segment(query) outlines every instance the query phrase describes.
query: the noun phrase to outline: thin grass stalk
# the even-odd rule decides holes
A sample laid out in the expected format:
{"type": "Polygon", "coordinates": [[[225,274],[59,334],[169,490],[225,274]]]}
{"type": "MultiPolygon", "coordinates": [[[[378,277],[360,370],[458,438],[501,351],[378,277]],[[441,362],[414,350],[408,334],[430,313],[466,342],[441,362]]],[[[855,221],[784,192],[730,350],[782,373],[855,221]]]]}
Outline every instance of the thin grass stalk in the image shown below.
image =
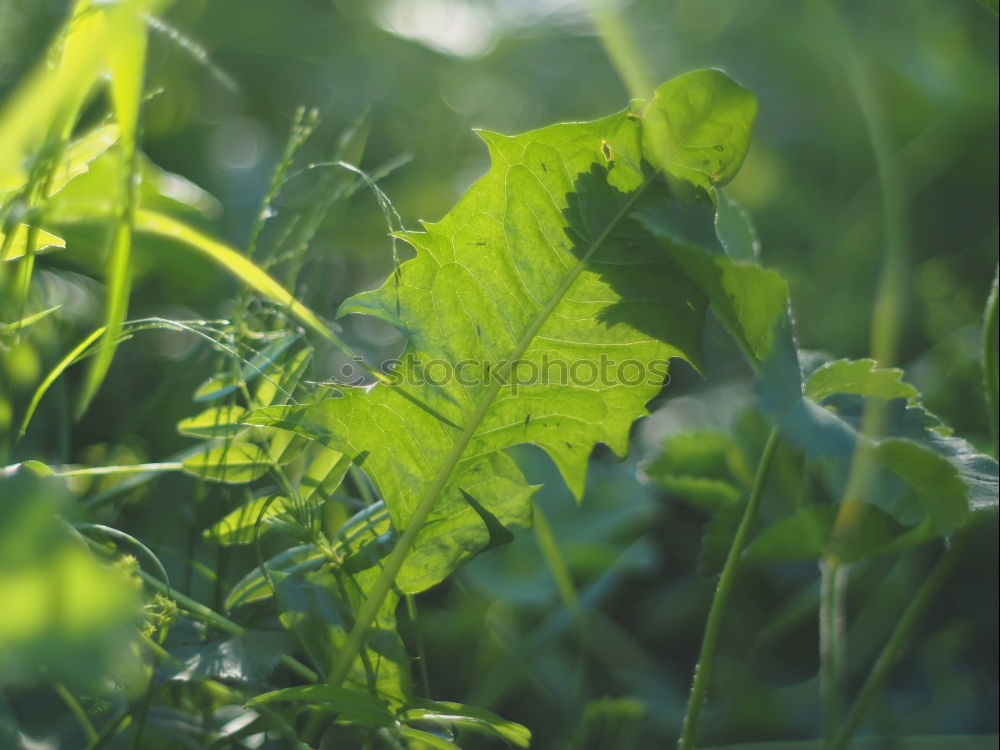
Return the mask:
{"type": "Polygon", "coordinates": [[[965,546],[965,535],[952,540],[948,548],[912,599],[897,624],[892,634],[880,653],[865,681],[843,724],[830,745],[831,750],[842,750],[846,748],[860,725],[867,711],[889,677],[916,625],[951,573],[965,546]]]}
{"type": "Polygon", "coordinates": [[[844,616],[846,573],[845,567],[833,556],[820,562],[821,578],[821,589],[819,615],[820,686],[823,709],[823,736],[829,743],[833,738],[838,726],[843,680],[843,666],[845,662],[846,640],[844,636],[844,616]]]}
{"type": "Polygon", "coordinates": [[[694,673],[678,746],[679,750],[692,750],[698,734],[701,713],[705,700],[714,664],[714,657],[723,622],[725,611],[733,586],[740,556],[747,541],[759,507],[767,477],[779,441],[778,428],[773,428],[767,440],[759,462],[749,498],[724,564],[708,615],[698,661],[694,673]]]}

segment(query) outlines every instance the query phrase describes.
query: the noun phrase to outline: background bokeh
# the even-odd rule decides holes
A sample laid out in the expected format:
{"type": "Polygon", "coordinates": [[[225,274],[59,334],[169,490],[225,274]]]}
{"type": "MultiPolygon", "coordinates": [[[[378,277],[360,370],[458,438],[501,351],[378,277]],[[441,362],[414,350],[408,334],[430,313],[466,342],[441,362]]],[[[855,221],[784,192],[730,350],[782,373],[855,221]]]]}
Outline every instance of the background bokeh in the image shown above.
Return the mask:
{"type": "MultiPolygon", "coordinates": [[[[890,235],[905,247],[904,303],[897,361],[933,411],[984,450],[990,439],[978,365],[982,311],[997,261],[997,17],[974,0],[811,0],[637,0],[614,4],[630,47],[652,85],[696,67],[719,66],[757,95],[760,109],[750,156],[728,192],[753,216],[767,263],[789,279],[801,346],[850,357],[868,356],[872,302],[890,235]],[[899,196],[899,211],[885,211],[886,190],[899,196]]],[[[370,172],[391,165],[381,184],[406,226],[441,217],[488,163],[474,128],[514,133],[559,121],[591,119],[623,107],[632,95],[606,51],[615,40],[597,34],[582,0],[281,0],[177,0],[153,30],[144,120],[145,150],[155,162],[203,187],[218,200],[218,211],[202,227],[238,247],[244,246],[297,106],[317,107],[323,123],[304,151],[304,162],[331,160],[342,135],[353,127],[368,133],[358,163],[370,172]]],[[[534,729],[540,747],[656,747],[677,728],[713,585],[695,572],[703,516],[640,481],[638,468],[666,436],[688,428],[741,426],[751,455],[763,439],[751,416],[739,416],[749,400],[748,375],[718,331],[710,330],[707,380],[678,366],[648,420],[637,427],[633,452],[624,464],[598,452],[583,505],[577,508],[546,459],[527,449],[518,460],[545,484],[541,500],[597,626],[581,636],[567,616],[533,536],[483,556],[421,599],[420,630],[428,643],[430,679],[438,696],[487,706],[534,729]]],[[[195,340],[164,331],[141,334],[123,346],[94,405],[78,425],[68,418],[76,373],[57,383],[22,444],[14,447],[10,428],[39,379],[72,345],[100,323],[101,244],[93,230],[74,230],[69,251],[45,256],[38,279],[44,298],[64,305],[32,340],[2,354],[0,465],[34,456],[56,464],[159,461],[190,444],[173,429],[178,418],[197,412],[190,392],[214,370],[217,354],[195,340]]],[[[868,725],[883,732],[997,732],[997,527],[983,528],[868,725]]],[[[712,742],[813,736],[817,724],[815,618],[802,616],[760,641],[767,619],[816,578],[811,565],[747,570],[723,636],[722,665],[704,734],[712,742]]],[[[252,552],[221,550],[200,540],[200,531],[238,501],[237,492],[170,475],[122,498],[106,518],[148,543],[194,594],[211,603],[252,564],[252,552]],[[191,559],[220,572],[214,586],[199,578],[191,559]]],[[[331,319],[343,298],[379,283],[394,267],[386,220],[371,192],[362,190],[327,215],[311,243],[296,290],[317,313],[331,319]]],[[[213,266],[164,244],[149,243],[138,255],[130,317],[225,318],[233,312],[238,286],[213,266]]],[[[852,580],[850,675],[858,679],[938,551],[935,547],[869,565],[852,580]]],[[[0,98],[38,61],[67,7],[57,0],[0,0],[0,98]]],[[[344,322],[347,339],[375,357],[401,348],[399,333],[366,320],[344,322]]],[[[279,196],[278,214],[308,206],[320,180],[307,172],[279,196]]],[[[43,723],[57,705],[53,696],[30,692],[13,700],[26,723],[43,723]]],[[[309,377],[323,382],[341,365],[334,354],[320,352],[309,377]]]]}

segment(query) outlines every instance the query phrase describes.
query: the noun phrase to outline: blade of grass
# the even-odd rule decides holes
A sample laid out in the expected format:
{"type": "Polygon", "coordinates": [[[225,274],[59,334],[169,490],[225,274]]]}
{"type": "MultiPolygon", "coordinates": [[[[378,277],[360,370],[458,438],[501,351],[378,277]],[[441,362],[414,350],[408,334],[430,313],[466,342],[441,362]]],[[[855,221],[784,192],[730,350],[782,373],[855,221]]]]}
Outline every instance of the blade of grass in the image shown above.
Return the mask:
{"type": "Polygon", "coordinates": [[[567,565],[560,551],[552,529],[542,509],[536,503],[533,510],[533,533],[558,590],[561,600],[573,619],[578,625],[582,625],[582,610],[577,592],[567,565]]]}
{"type": "Polygon", "coordinates": [[[93,742],[98,738],[98,734],[93,724],[83,708],[75,696],[61,683],[54,683],[53,688],[66,705],[80,726],[88,742],[93,742]]]}
{"type": "Polygon", "coordinates": [[[169,577],[163,564],[150,548],[133,536],[122,531],[105,525],[86,523],[75,523],[74,527],[81,531],[96,531],[117,540],[126,542],[140,550],[153,564],[167,588],[167,597],[170,598],[170,584],[169,577]]]}
{"type": "Polygon", "coordinates": [[[61,305],[56,305],[37,313],[29,315],[11,323],[0,326],[0,333],[9,333],[16,332],[38,321],[61,308],[61,305]]]}
{"type": "Polygon", "coordinates": [[[106,267],[107,287],[104,324],[108,334],[102,338],[101,347],[88,370],[77,413],[77,418],[87,409],[109,370],[127,313],[131,283],[131,256],[134,218],[137,199],[136,169],[137,144],[147,44],[145,22],[142,16],[136,14],[123,19],[121,31],[108,51],[108,66],[110,74],[110,91],[119,130],[118,142],[123,156],[123,166],[119,177],[124,183],[125,204],[115,226],[106,267]]]}
{"type": "Polygon", "coordinates": [[[845,570],[840,561],[832,557],[821,561],[821,593],[819,602],[820,646],[820,684],[823,707],[823,735],[829,741],[833,739],[839,720],[840,700],[842,689],[842,668],[845,660],[844,647],[844,590],[846,581],[845,570]]]}
{"type": "MultiPolygon", "coordinates": [[[[354,352],[314,313],[272,277],[243,254],[223,243],[216,240],[169,216],[148,210],[138,210],[136,214],[136,230],[173,239],[204,255],[228,271],[257,292],[284,306],[295,317],[310,329],[332,343],[344,353],[353,356],[354,352]]],[[[386,377],[379,372],[379,379],[387,381],[386,377]]]]}
{"type": "Polygon", "coordinates": [[[89,3],[76,4],[80,13],[69,19],[59,35],[56,46],[72,42],[72,48],[61,58],[57,74],[53,74],[49,57],[45,55],[0,113],[0,182],[7,184],[9,180],[23,174],[22,160],[47,130],[38,123],[57,123],[75,118],[76,112],[103,71],[107,50],[113,46],[123,27],[139,16],[153,12],[167,4],[167,0],[127,0],[113,5],[108,4],[98,7],[89,3]],[[91,19],[84,18],[83,13],[94,15],[91,19]]]}
{"type": "Polygon", "coordinates": [[[22,439],[38,405],[45,394],[51,386],[61,375],[66,369],[76,362],[87,349],[104,334],[106,328],[103,326],[96,329],[67,354],[46,376],[36,389],[33,395],[21,422],[18,433],[18,440],[22,439]]]}

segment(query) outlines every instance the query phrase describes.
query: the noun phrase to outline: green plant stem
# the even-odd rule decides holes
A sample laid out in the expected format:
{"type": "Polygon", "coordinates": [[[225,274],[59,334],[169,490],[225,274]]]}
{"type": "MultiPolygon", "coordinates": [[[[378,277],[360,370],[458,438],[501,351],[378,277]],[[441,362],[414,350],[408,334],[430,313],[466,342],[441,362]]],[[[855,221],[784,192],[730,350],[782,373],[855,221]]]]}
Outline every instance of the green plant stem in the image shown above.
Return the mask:
{"type": "Polygon", "coordinates": [[[578,696],[583,686],[584,662],[582,647],[588,635],[587,624],[577,591],[568,566],[545,514],[536,502],[533,507],[532,529],[547,566],[557,588],[560,598],[570,617],[581,646],[574,661],[573,682],[575,692],[578,696]]]}
{"type": "Polygon", "coordinates": [[[909,238],[903,177],[899,170],[884,109],[884,98],[873,83],[873,76],[867,68],[863,55],[837,4],[828,0],[817,0],[824,24],[838,41],[839,59],[867,130],[874,159],[882,201],[884,244],[883,260],[873,306],[870,340],[871,356],[883,366],[893,366],[898,355],[899,337],[909,283],[909,238]]]}
{"type": "Polygon", "coordinates": [[[98,737],[98,733],[81,705],[74,695],[61,683],[55,683],[53,687],[55,691],[60,697],[66,705],[80,726],[88,742],[94,742],[98,737]]]}
{"type": "Polygon", "coordinates": [[[617,4],[607,0],[590,0],[587,4],[588,15],[610,60],[628,89],[630,96],[637,98],[649,96],[653,89],[653,83],[649,76],[647,68],[637,51],[641,46],[635,43],[626,25],[619,14],[617,4]]]}
{"type": "MultiPolygon", "coordinates": [[[[171,590],[162,582],[140,569],[137,573],[150,587],[173,599],[192,615],[222,631],[238,637],[244,635],[246,631],[243,627],[206,606],[179,592],[175,589],[171,590]]],[[[319,676],[316,672],[293,657],[287,654],[282,654],[280,660],[284,665],[307,681],[313,683],[318,682],[319,676]]]]}
{"type": "Polygon", "coordinates": [[[838,559],[829,557],[820,563],[821,575],[821,592],[819,605],[820,657],[820,682],[823,707],[823,735],[829,743],[833,738],[839,721],[839,709],[842,690],[842,668],[845,660],[844,645],[844,599],[845,569],[838,559]]]}
{"type": "Polygon", "coordinates": [[[720,635],[725,610],[734,582],[740,556],[746,543],[761,500],[766,480],[779,440],[778,430],[775,426],[769,435],[759,462],[749,498],[729,551],[710,607],[699,657],[695,670],[678,746],[680,750],[692,750],[698,734],[700,717],[712,671],[716,646],[720,635]]]}
{"type": "Polygon", "coordinates": [[[405,599],[408,617],[414,628],[417,654],[416,656],[421,684],[421,689],[425,698],[430,699],[432,696],[427,661],[425,642],[418,618],[418,610],[415,596],[406,594],[405,599]]]}
{"type": "Polygon", "coordinates": [[[1000,396],[1000,378],[998,378],[998,280],[1000,280],[1000,266],[998,266],[987,302],[984,315],[983,343],[982,348],[982,364],[984,379],[984,387],[993,441],[993,450],[994,456],[1000,455],[998,444],[998,421],[1000,417],[998,403],[1000,396]]]}
{"type": "Polygon", "coordinates": [[[104,747],[112,740],[130,726],[132,722],[131,707],[128,707],[119,714],[112,720],[106,724],[99,735],[86,746],[86,750],[100,750],[104,747]]]}
{"type": "Polygon", "coordinates": [[[965,543],[965,535],[953,538],[948,548],[910,602],[878,657],[866,679],[842,726],[830,745],[831,750],[842,750],[846,748],[875,697],[884,685],[917,623],[950,574],[960,556],[965,543]]]}
{"type": "Polygon", "coordinates": [[[401,536],[386,560],[379,576],[359,610],[351,630],[331,669],[328,682],[333,686],[341,686],[362,648],[364,640],[429,514],[448,482],[461,458],[503,386],[511,362],[515,362],[522,357],[533,339],[587,265],[618,225],[631,211],[636,202],[656,176],[654,171],[628,199],[595,240],[548,300],[545,305],[521,336],[507,360],[508,366],[500,370],[455,441],[452,448],[417,505],[401,536]]]}
{"type": "Polygon", "coordinates": [[[536,504],[533,509],[533,522],[532,527],[536,540],[555,583],[563,604],[576,624],[580,626],[583,613],[579,598],[567,565],[564,558],[560,552],[559,547],[546,516],[540,507],[536,504]]]}

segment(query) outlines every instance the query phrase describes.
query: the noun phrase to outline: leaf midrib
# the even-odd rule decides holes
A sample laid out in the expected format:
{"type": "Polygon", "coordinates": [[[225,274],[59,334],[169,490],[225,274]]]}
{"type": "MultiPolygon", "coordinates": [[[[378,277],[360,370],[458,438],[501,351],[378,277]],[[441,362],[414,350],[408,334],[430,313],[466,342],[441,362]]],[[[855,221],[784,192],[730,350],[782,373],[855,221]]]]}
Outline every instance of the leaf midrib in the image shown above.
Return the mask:
{"type": "Polygon", "coordinates": [[[359,610],[353,627],[328,676],[328,683],[332,685],[342,684],[362,646],[365,635],[373,622],[429,514],[503,386],[507,371],[525,352],[541,328],[587,265],[619,224],[627,215],[658,173],[654,170],[629,197],[553,293],[518,340],[508,359],[479,402],[414,511],[401,537],[386,560],[381,573],[370,593],[359,610]]]}

